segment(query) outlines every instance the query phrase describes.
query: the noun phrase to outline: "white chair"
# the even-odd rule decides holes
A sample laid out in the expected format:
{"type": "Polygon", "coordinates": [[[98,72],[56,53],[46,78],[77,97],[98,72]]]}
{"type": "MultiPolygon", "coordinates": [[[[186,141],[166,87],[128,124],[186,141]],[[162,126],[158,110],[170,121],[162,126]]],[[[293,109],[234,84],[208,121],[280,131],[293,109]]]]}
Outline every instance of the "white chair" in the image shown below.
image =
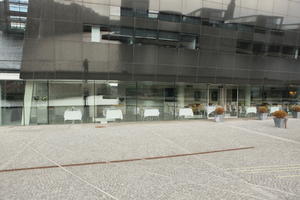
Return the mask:
{"type": "Polygon", "coordinates": [[[123,120],[123,115],[121,110],[119,109],[108,109],[106,110],[105,110],[104,114],[107,121],[114,121],[118,119],[121,120],[123,120]]]}
{"type": "Polygon", "coordinates": [[[73,110],[66,110],[64,113],[64,121],[73,121],[73,123],[77,120],[82,121],[82,114],[80,110],[75,110],[71,109],[73,110]]]}
{"type": "Polygon", "coordinates": [[[193,110],[190,108],[180,108],[179,111],[178,116],[180,117],[189,118],[193,118],[194,116],[193,110]]]}
{"type": "Polygon", "coordinates": [[[206,107],[207,117],[212,113],[215,111],[216,107],[217,106],[208,106],[206,107]]]}
{"type": "Polygon", "coordinates": [[[271,114],[275,112],[280,110],[280,107],[278,106],[274,106],[270,107],[270,112],[271,114]]]}

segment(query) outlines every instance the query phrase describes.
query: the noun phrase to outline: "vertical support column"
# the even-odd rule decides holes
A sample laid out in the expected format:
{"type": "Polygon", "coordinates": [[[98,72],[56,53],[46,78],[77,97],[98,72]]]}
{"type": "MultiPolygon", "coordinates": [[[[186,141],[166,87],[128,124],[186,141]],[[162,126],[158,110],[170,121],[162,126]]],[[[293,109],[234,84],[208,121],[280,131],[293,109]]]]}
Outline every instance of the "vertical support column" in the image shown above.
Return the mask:
{"type": "Polygon", "coordinates": [[[95,88],[94,81],[92,85],[92,82],[88,82],[89,92],[89,96],[87,97],[88,101],[89,117],[92,118],[93,122],[95,122],[96,115],[95,110],[96,112],[95,104],[96,106],[96,98],[97,100],[95,93],[95,89],[94,86],[95,88]]]}
{"type": "Polygon", "coordinates": [[[250,107],[251,103],[251,87],[250,86],[246,86],[245,89],[245,107],[250,107]]]}
{"type": "Polygon", "coordinates": [[[33,81],[26,81],[25,89],[24,100],[24,105],[22,113],[22,125],[29,125],[30,123],[31,107],[32,103],[33,87],[33,81]]]}
{"type": "Polygon", "coordinates": [[[185,103],[185,88],[184,88],[185,86],[180,84],[178,85],[178,89],[177,100],[178,100],[177,104],[179,108],[183,108],[185,103]]]}
{"type": "Polygon", "coordinates": [[[226,87],[222,85],[222,86],[217,87],[219,88],[219,97],[218,102],[219,106],[221,106],[225,108],[226,111],[226,87]]]}
{"type": "Polygon", "coordinates": [[[91,107],[90,112],[90,116],[92,119],[92,121],[93,123],[97,122],[95,121],[97,116],[97,112],[96,101],[97,101],[95,81],[91,81],[90,83],[92,88],[91,89],[91,95],[93,98],[92,97],[93,105],[91,107]]]}
{"type": "Polygon", "coordinates": [[[1,85],[2,81],[0,81],[0,127],[2,124],[2,106],[3,108],[2,101],[2,89],[1,85]]]}

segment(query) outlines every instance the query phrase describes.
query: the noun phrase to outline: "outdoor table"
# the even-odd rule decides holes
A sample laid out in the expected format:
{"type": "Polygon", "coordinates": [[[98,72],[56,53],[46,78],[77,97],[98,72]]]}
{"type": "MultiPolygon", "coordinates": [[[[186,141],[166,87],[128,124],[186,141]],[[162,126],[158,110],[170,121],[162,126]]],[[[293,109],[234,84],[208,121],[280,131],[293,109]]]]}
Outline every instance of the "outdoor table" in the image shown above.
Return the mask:
{"type": "Polygon", "coordinates": [[[179,109],[179,116],[181,117],[190,118],[188,117],[193,117],[194,116],[193,111],[191,108],[183,108],[179,109]]]}

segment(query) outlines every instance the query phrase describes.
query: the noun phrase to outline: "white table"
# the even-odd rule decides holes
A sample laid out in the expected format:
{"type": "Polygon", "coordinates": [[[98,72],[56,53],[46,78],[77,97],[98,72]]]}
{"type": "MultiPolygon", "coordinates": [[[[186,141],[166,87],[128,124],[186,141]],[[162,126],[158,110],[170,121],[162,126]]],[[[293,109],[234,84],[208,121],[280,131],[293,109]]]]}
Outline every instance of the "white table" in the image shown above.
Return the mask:
{"type": "Polygon", "coordinates": [[[107,109],[105,112],[105,117],[107,121],[113,121],[117,119],[123,120],[123,115],[121,110],[119,109],[107,109]]]}
{"type": "Polygon", "coordinates": [[[145,118],[146,117],[159,117],[160,114],[159,109],[152,108],[154,109],[144,109],[143,117],[145,118]]]}
{"type": "Polygon", "coordinates": [[[190,118],[192,118],[194,115],[193,110],[190,108],[180,108],[179,111],[179,117],[190,118]]]}
{"type": "Polygon", "coordinates": [[[255,115],[257,112],[257,108],[255,107],[250,107],[246,108],[246,114],[254,113],[255,115]]]}
{"type": "Polygon", "coordinates": [[[77,120],[81,121],[82,119],[82,114],[80,110],[66,110],[64,113],[64,121],[73,121],[77,120]]]}

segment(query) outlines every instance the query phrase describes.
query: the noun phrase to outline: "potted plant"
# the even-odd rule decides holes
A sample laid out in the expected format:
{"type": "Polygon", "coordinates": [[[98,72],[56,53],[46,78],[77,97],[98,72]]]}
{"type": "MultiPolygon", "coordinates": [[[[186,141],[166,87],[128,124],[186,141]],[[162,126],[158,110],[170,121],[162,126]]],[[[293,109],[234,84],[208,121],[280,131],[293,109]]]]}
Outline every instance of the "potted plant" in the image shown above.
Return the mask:
{"type": "Polygon", "coordinates": [[[260,106],[258,109],[258,114],[259,112],[258,116],[259,120],[266,120],[268,116],[268,108],[265,106],[260,106]]]}
{"type": "Polygon", "coordinates": [[[274,119],[275,127],[282,128],[286,128],[287,120],[287,115],[288,115],[285,111],[281,110],[277,111],[273,113],[274,118],[272,119],[274,119]]]}
{"type": "Polygon", "coordinates": [[[215,110],[215,122],[223,122],[224,120],[224,113],[225,111],[223,107],[217,107],[215,110]]]}
{"type": "Polygon", "coordinates": [[[295,105],[297,106],[293,106],[292,109],[293,113],[292,111],[293,114],[293,117],[296,118],[300,118],[300,105],[295,105]]]}

